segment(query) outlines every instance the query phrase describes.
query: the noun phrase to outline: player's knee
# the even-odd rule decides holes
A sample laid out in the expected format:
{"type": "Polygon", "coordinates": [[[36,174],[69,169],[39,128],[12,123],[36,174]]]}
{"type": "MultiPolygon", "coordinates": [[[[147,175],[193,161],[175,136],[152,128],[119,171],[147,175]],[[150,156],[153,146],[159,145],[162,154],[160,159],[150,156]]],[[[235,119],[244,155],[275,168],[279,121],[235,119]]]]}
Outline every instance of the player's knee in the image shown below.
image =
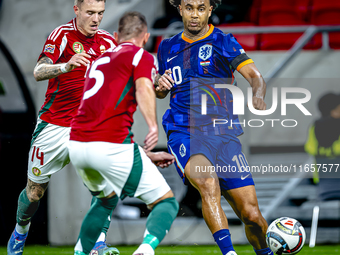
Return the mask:
{"type": "Polygon", "coordinates": [[[174,195],[171,189],[170,191],[169,191],[164,195],[160,198],[156,200],[156,201],[152,203],[147,205],[147,207],[150,211],[151,210],[158,204],[167,200],[168,199],[170,199],[170,201],[174,201],[174,203],[176,202],[178,204],[175,198],[174,199],[174,195]]]}
{"type": "Polygon", "coordinates": [[[241,212],[242,218],[242,220],[245,225],[258,226],[262,227],[262,218],[263,218],[259,210],[256,206],[249,206],[241,212]]]}
{"type": "Polygon", "coordinates": [[[159,201],[152,206],[153,207],[148,209],[153,209],[157,206],[161,205],[161,207],[167,208],[167,212],[172,214],[172,215],[176,216],[179,210],[179,204],[175,198],[173,195],[172,197],[168,197],[159,201]]]}
{"type": "Polygon", "coordinates": [[[92,201],[91,206],[95,205],[95,206],[103,208],[106,208],[104,209],[109,211],[108,212],[112,211],[117,205],[119,200],[118,196],[114,193],[114,194],[104,198],[94,198],[92,201]]]}
{"type": "Polygon", "coordinates": [[[209,196],[209,197],[217,195],[220,191],[219,184],[219,182],[217,178],[198,178],[194,179],[194,185],[199,191],[202,197],[209,196]]]}

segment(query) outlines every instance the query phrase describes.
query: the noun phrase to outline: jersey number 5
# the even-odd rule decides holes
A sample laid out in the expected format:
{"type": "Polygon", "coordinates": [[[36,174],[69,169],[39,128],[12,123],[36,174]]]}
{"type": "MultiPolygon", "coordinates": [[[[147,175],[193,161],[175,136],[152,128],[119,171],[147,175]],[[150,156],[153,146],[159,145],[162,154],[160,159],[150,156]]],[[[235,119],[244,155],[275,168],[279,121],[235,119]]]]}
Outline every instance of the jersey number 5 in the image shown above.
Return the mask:
{"type": "Polygon", "coordinates": [[[89,74],[89,78],[94,78],[96,81],[95,85],[84,93],[83,100],[87,99],[91,97],[97,93],[102,86],[104,82],[104,75],[101,70],[96,70],[98,66],[109,63],[110,61],[110,57],[103,57],[94,62],[94,63],[91,68],[89,74]]]}

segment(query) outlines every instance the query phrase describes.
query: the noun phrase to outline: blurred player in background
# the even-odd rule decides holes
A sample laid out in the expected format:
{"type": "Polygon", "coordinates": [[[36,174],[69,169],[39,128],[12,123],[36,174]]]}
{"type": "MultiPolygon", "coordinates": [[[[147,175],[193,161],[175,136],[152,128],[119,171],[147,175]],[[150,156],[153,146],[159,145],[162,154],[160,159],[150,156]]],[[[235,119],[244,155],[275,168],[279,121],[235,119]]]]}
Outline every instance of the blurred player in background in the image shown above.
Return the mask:
{"type": "Polygon", "coordinates": [[[318,107],[321,113],[321,118],[315,121],[309,129],[308,136],[305,146],[305,151],[315,157],[316,167],[318,169],[322,166],[322,170],[314,172],[314,181],[318,183],[318,199],[322,201],[331,200],[340,200],[340,189],[339,182],[340,172],[336,170],[340,160],[340,95],[332,93],[327,93],[320,98],[318,102],[318,107]]]}
{"type": "MultiPolygon", "coordinates": [[[[34,76],[37,81],[49,80],[45,101],[39,112],[37,123],[33,136],[29,153],[28,172],[28,179],[26,188],[19,194],[17,213],[17,223],[7,247],[8,254],[19,255],[23,253],[24,246],[29,230],[31,218],[39,207],[39,202],[47,188],[51,175],[61,170],[69,161],[67,145],[69,138],[71,120],[77,112],[83,92],[85,71],[90,64],[107,49],[116,47],[116,43],[113,37],[107,32],[98,28],[102,20],[105,9],[105,0],[75,0],[73,9],[77,17],[69,22],[54,29],[47,39],[34,71],[34,76]]],[[[108,220],[102,234],[95,248],[97,249],[105,247],[105,235],[110,223],[108,220]]]]}
{"type": "MultiPolygon", "coordinates": [[[[75,247],[75,254],[79,255],[88,254],[96,241],[107,219],[112,213],[119,198],[123,199],[128,196],[140,198],[152,210],[147,219],[145,235],[143,242],[133,254],[138,255],[153,255],[155,249],[165,236],[178,212],[178,204],[164,178],[148,157],[150,150],[154,148],[158,140],[158,129],[156,117],[156,99],[153,84],[157,71],[157,66],[155,58],[143,49],[150,35],[147,31],[147,24],[144,16],[137,12],[128,12],[120,19],[117,37],[119,44],[115,49],[110,49],[94,62],[88,71],[85,83],[84,94],[78,113],[72,121],[69,146],[70,158],[86,186],[97,199],[84,218],[77,243],[75,247]],[[133,122],[133,114],[136,110],[137,104],[149,128],[149,133],[145,136],[144,149],[134,143],[131,129],[133,122]]],[[[111,254],[109,249],[103,254],[111,254]]],[[[173,157],[169,154],[171,158],[167,161],[173,161],[173,157]]]]}
{"type": "Polygon", "coordinates": [[[158,76],[155,84],[157,97],[164,98],[171,90],[170,109],[163,115],[163,125],[168,138],[168,150],[176,157],[176,168],[185,183],[190,182],[200,193],[202,200],[202,210],[203,216],[223,255],[229,255],[236,254],[232,244],[226,216],[221,206],[221,193],[229,203],[237,215],[245,225],[245,230],[248,240],[258,255],[268,255],[273,254],[266,244],[265,235],[268,226],[259,209],[255,188],[251,173],[246,171],[248,164],[242,151],[240,142],[238,138],[243,132],[237,116],[233,114],[233,97],[228,89],[215,87],[215,84],[231,84],[237,86],[233,74],[236,69],[250,83],[253,93],[252,104],[256,110],[266,110],[264,99],[266,89],[266,85],[260,73],[253,62],[246,54],[235,38],[230,34],[226,34],[208,23],[211,14],[221,1],[215,0],[170,0],[170,4],[178,8],[184,24],[184,31],[173,37],[162,41],[158,49],[159,71],[162,77],[158,76]],[[211,167],[216,165],[238,169],[235,173],[231,172],[224,173],[210,171],[211,167]],[[213,125],[215,119],[228,120],[228,125],[213,125]],[[203,98],[207,98],[206,114],[202,114],[201,110],[203,98]],[[197,173],[197,168],[206,170],[197,173]]]}

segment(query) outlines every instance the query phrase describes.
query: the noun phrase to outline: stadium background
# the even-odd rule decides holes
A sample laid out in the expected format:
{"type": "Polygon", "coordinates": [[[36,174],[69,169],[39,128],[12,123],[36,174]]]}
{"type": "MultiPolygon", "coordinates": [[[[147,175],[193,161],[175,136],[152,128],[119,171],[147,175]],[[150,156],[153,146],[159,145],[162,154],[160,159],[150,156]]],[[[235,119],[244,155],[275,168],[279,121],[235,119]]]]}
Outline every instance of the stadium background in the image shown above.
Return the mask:
{"type": "MultiPolygon", "coordinates": [[[[1,50],[0,75],[0,107],[3,113],[0,121],[1,143],[0,152],[1,186],[0,209],[0,246],[5,244],[15,223],[15,211],[18,195],[26,183],[27,152],[36,114],[44,99],[47,82],[35,82],[32,72],[47,36],[55,27],[68,21],[73,17],[72,0],[3,0],[0,4],[0,40],[5,44],[24,76],[32,102],[27,98],[29,94],[18,86],[17,73],[13,74],[1,50]]],[[[289,63],[268,87],[266,103],[271,106],[272,87],[302,87],[308,89],[312,97],[305,106],[313,116],[305,116],[295,107],[288,107],[288,116],[281,116],[279,107],[269,118],[274,119],[296,119],[300,122],[296,128],[271,127],[269,124],[259,128],[245,128],[245,134],[240,138],[250,165],[270,164],[274,165],[291,164],[299,165],[311,161],[308,155],[303,152],[303,145],[306,141],[308,127],[320,115],[317,109],[317,102],[320,96],[329,91],[340,93],[339,78],[340,34],[332,34],[329,38],[330,48],[322,44],[322,35],[314,36],[302,52],[297,53],[289,63]]],[[[338,0],[307,0],[279,1],[261,0],[225,1],[212,18],[213,23],[227,29],[234,27],[256,28],[260,26],[267,26],[273,30],[279,26],[340,25],[340,6],[338,0]]],[[[90,202],[90,196],[70,165],[53,177],[47,194],[41,203],[40,208],[33,221],[28,244],[71,245],[75,243],[80,224],[90,202]]],[[[317,201],[316,187],[312,182],[312,175],[307,173],[298,180],[285,176],[260,176],[255,180],[262,210],[266,212],[268,222],[279,216],[291,216],[301,221],[306,228],[308,242],[313,208],[317,201]]],[[[196,191],[183,186],[173,167],[162,171],[173,188],[177,199],[181,202],[181,211],[163,244],[214,244],[213,239],[199,212],[200,204],[199,197],[196,191]]],[[[150,29],[178,28],[179,15],[166,1],[154,0],[108,0],[105,14],[101,27],[110,32],[116,30],[119,18],[125,11],[138,10],[146,16],[150,29]]],[[[236,36],[265,78],[287,53],[302,33],[266,34],[251,34],[236,36]]],[[[124,204],[139,208],[141,218],[130,220],[120,218],[133,217],[136,210],[128,210],[123,206],[117,208],[118,213],[113,220],[107,240],[113,244],[135,244],[140,243],[148,211],[134,199],[127,199],[124,204]]],[[[340,243],[340,204],[338,200],[321,204],[320,219],[317,243],[340,243]]],[[[241,224],[226,203],[223,205],[231,224],[232,238],[234,243],[244,244],[246,241],[241,224]]],[[[140,114],[136,112],[136,120],[133,131],[137,141],[141,143],[147,129],[140,114]]],[[[159,124],[168,104],[167,100],[157,100],[159,124]]],[[[166,137],[161,129],[158,150],[166,149],[166,137]]],[[[154,37],[147,46],[148,50],[155,52],[155,48],[161,37],[154,37]]],[[[247,85],[242,77],[237,80],[245,95],[247,85]]],[[[265,117],[253,116],[247,110],[244,119],[266,119],[265,117]]]]}

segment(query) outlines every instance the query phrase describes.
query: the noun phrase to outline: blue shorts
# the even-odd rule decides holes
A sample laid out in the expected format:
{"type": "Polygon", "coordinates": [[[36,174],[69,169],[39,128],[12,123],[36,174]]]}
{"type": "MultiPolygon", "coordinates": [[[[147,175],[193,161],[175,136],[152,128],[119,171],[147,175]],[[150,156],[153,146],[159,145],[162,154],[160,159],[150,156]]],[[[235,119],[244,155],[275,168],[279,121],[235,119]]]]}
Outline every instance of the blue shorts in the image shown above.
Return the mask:
{"type": "MultiPolygon", "coordinates": [[[[211,162],[212,166],[211,170],[216,172],[220,180],[220,184],[221,190],[228,190],[251,185],[255,185],[245,156],[242,152],[242,146],[238,138],[228,135],[209,136],[201,134],[194,134],[184,131],[179,132],[175,131],[170,133],[168,143],[168,150],[176,159],[175,165],[178,173],[186,185],[188,181],[185,177],[184,169],[188,161],[193,155],[202,154],[211,162]]],[[[203,166],[193,166],[191,170],[191,176],[193,176],[193,171],[198,174],[198,178],[200,172],[205,172],[210,169],[203,166]]]]}

